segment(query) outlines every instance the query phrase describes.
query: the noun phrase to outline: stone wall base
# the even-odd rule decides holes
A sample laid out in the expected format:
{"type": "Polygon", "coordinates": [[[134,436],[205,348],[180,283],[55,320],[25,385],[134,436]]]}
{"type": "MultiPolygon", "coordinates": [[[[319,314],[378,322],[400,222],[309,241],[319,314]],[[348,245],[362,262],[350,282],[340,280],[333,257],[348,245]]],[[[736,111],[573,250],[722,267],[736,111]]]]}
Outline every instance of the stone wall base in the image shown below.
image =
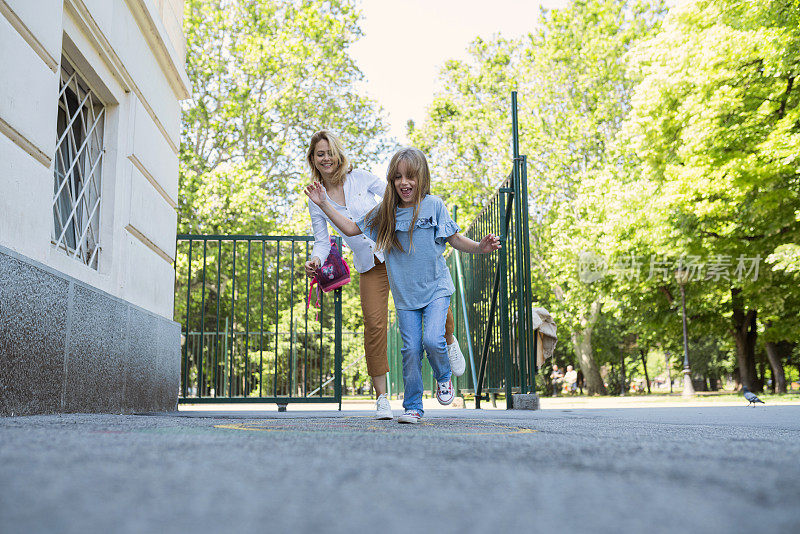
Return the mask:
{"type": "Polygon", "coordinates": [[[512,409],[523,410],[536,410],[540,409],[539,397],[538,394],[512,394],[512,409]]]}
{"type": "Polygon", "coordinates": [[[176,410],[180,375],[180,325],[92,287],[0,246],[0,416],[79,412],[94,413],[130,413],[148,411],[169,411],[176,410]]]}

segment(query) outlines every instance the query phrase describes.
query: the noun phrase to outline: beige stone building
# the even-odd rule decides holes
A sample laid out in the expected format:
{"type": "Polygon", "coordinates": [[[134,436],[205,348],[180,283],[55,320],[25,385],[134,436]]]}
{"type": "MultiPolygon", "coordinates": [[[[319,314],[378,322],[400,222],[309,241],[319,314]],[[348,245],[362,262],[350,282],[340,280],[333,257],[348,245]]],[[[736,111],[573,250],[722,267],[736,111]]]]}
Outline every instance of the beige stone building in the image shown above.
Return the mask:
{"type": "Polygon", "coordinates": [[[180,101],[189,97],[189,82],[184,69],[183,0],[0,0],[0,371],[0,415],[68,411],[125,412],[175,407],[179,387],[180,326],[172,320],[180,119],[180,101]]]}

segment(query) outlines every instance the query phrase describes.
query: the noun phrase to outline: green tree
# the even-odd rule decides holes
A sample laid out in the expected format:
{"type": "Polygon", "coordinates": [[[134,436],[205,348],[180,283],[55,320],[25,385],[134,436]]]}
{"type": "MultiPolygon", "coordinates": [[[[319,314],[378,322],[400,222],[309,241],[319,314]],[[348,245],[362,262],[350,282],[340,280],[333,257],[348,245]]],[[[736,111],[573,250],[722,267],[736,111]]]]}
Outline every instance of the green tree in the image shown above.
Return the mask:
{"type": "MultiPolygon", "coordinates": [[[[751,2],[699,0],[672,10],[660,33],[638,47],[632,55],[633,70],[644,77],[632,101],[633,110],[624,130],[635,157],[643,163],[641,179],[649,183],[641,188],[651,208],[650,234],[662,236],[662,246],[707,258],[728,258],[733,274],[741,258],[770,259],[779,267],[785,267],[799,239],[800,159],[797,149],[800,138],[800,97],[794,83],[800,67],[800,12],[797,2],[783,0],[751,2]]],[[[726,276],[707,284],[709,292],[724,289],[729,294],[721,300],[735,346],[741,383],[758,390],[755,373],[755,353],[759,313],[769,315],[772,324],[791,323],[784,338],[797,339],[797,311],[783,309],[775,291],[795,292],[782,271],[762,267],[758,276],[726,276]]]]}
{"type": "Polygon", "coordinates": [[[471,62],[449,62],[442,72],[444,91],[436,96],[424,125],[412,132],[412,139],[431,154],[444,155],[439,163],[447,177],[446,190],[458,192],[451,195],[462,211],[476,212],[476,193],[483,201],[510,169],[509,90],[516,89],[521,93],[521,152],[529,155],[529,174],[535,292],[556,317],[562,332],[571,337],[572,347],[585,376],[590,394],[605,391],[592,347],[592,334],[605,306],[610,303],[609,281],[591,284],[581,280],[578,270],[582,252],[604,252],[616,245],[605,235],[610,206],[605,205],[609,176],[614,177],[620,164],[612,150],[615,137],[629,110],[630,93],[638,79],[629,75],[623,58],[632,45],[651,33],[663,11],[660,2],[577,1],[562,9],[542,13],[540,28],[520,42],[497,38],[489,43],[477,39],[470,50],[471,62]]]}
{"type": "Polygon", "coordinates": [[[184,105],[181,149],[179,231],[197,233],[269,233],[290,220],[291,209],[298,196],[297,186],[308,175],[303,158],[308,138],[318,129],[329,128],[339,133],[356,160],[363,164],[378,160],[388,145],[383,111],[375,102],[359,94],[354,85],[363,77],[349,53],[349,46],[361,36],[355,1],[201,0],[188,0],[185,4],[185,31],[187,42],[187,72],[192,84],[192,98],[184,105]]]}

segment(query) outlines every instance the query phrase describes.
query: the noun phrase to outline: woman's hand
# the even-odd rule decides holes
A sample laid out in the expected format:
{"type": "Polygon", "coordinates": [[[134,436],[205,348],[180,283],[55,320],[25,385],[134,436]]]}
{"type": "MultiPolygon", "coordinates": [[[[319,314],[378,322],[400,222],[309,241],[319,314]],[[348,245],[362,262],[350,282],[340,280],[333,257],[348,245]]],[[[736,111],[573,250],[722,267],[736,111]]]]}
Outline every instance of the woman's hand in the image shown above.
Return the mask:
{"type": "Polygon", "coordinates": [[[362,230],[358,227],[356,223],[338,211],[327,199],[326,191],[322,184],[316,181],[304,188],[304,191],[311,201],[318,205],[333,224],[337,227],[340,232],[347,236],[353,236],[361,234],[362,230]]]}
{"type": "Polygon", "coordinates": [[[305,188],[304,193],[309,197],[311,201],[320,206],[326,201],[326,192],[323,186],[320,182],[315,181],[311,184],[305,188]]]}
{"type": "Polygon", "coordinates": [[[321,259],[315,256],[305,263],[305,270],[308,277],[313,277],[317,269],[321,266],[321,259]]]}
{"type": "Polygon", "coordinates": [[[485,253],[490,253],[500,248],[500,238],[490,233],[485,236],[477,245],[477,252],[487,254],[485,253]]]}

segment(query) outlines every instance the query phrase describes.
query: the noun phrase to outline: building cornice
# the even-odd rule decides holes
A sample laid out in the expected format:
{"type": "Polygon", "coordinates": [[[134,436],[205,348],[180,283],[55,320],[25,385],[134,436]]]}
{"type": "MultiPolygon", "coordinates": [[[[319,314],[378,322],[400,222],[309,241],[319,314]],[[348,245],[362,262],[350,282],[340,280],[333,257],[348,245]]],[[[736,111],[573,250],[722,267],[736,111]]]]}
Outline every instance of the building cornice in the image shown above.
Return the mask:
{"type": "Polygon", "coordinates": [[[58,61],[56,61],[20,18],[6,2],[5,0],[0,0],[0,14],[4,15],[9,22],[17,31],[20,35],[28,44],[31,48],[53,72],[57,72],[58,66],[58,61]]]}
{"type": "Polygon", "coordinates": [[[185,70],[185,58],[178,55],[167,36],[167,31],[151,0],[127,0],[130,9],[155,57],[167,76],[170,86],[180,101],[191,97],[190,89],[191,85],[185,70]]]}

